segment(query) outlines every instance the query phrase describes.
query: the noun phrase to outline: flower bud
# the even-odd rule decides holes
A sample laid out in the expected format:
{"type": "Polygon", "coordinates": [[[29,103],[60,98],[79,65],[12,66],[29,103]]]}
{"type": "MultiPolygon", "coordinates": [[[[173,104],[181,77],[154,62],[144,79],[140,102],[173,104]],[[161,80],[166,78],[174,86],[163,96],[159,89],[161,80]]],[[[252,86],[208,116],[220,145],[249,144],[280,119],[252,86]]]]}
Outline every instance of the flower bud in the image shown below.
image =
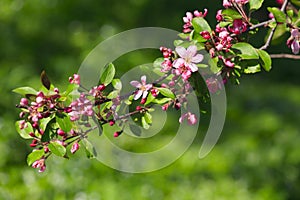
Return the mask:
{"type": "Polygon", "coordinates": [[[20,105],[23,106],[27,106],[28,104],[28,99],[24,98],[23,97],[20,101],[20,105]]]}
{"type": "Polygon", "coordinates": [[[140,102],[141,104],[145,104],[147,99],[148,98],[142,98],[142,100],[140,102]]]}
{"type": "Polygon", "coordinates": [[[165,111],[168,109],[169,105],[168,102],[166,105],[165,103],[162,107],[162,110],[165,111]]]}
{"type": "Polygon", "coordinates": [[[102,84],[98,86],[97,90],[102,91],[107,87],[103,84],[102,84]]]}
{"type": "Polygon", "coordinates": [[[65,135],[65,133],[62,129],[58,129],[57,132],[58,135],[63,136],[65,135]]]}
{"type": "Polygon", "coordinates": [[[116,123],[115,122],[114,120],[110,120],[109,123],[110,126],[112,126],[116,123]]]}
{"type": "Polygon", "coordinates": [[[70,151],[71,151],[72,155],[73,154],[80,148],[80,146],[78,142],[77,142],[73,143],[73,144],[70,151]]]}
{"type": "Polygon", "coordinates": [[[114,133],[114,137],[119,137],[122,133],[124,131],[118,131],[114,133]]]}

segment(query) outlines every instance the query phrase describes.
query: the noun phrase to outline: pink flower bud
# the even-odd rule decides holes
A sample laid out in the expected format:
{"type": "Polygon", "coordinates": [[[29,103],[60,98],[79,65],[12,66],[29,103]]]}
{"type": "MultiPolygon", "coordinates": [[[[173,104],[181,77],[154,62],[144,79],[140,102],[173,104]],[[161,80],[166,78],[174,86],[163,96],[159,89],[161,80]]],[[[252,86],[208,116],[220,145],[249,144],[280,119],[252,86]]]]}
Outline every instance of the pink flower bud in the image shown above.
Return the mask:
{"type": "Polygon", "coordinates": [[[136,109],[136,111],[141,111],[142,109],[142,107],[141,106],[137,106],[136,109]]]}
{"type": "Polygon", "coordinates": [[[72,155],[73,154],[80,148],[80,146],[78,142],[77,142],[73,143],[73,144],[70,151],[71,151],[72,155]]]}
{"type": "Polygon", "coordinates": [[[211,37],[209,32],[207,31],[204,31],[200,32],[200,35],[205,39],[210,39],[211,37]]]}
{"type": "Polygon", "coordinates": [[[142,98],[140,102],[141,104],[145,104],[147,99],[148,98],[142,98]]]}
{"type": "Polygon", "coordinates": [[[46,145],[44,148],[44,152],[47,153],[49,152],[49,149],[46,145]]]}
{"type": "Polygon", "coordinates": [[[100,85],[99,85],[97,89],[100,91],[102,91],[107,87],[103,84],[102,84],[100,85]]]}
{"type": "Polygon", "coordinates": [[[65,133],[62,129],[58,129],[57,132],[58,135],[63,136],[65,135],[65,133]]]}
{"type": "Polygon", "coordinates": [[[154,88],[154,89],[151,90],[151,92],[152,96],[157,97],[158,95],[159,90],[158,92],[158,90],[154,88]]]}
{"type": "Polygon", "coordinates": [[[115,122],[114,120],[110,120],[109,123],[110,126],[112,126],[116,123],[115,122]]]}
{"type": "Polygon", "coordinates": [[[28,99],[24,98],[23,97],[20,101],[20,105],[23,106],[27,106],[28,104],[28,99]]]}
{"type": "Polygon", "coordinates": [[[59,93],[59,89],[58,88],[54,88],[54,92],[59,93]]]}
{"type": "Polygon", "coordinates": [[[28,127],[28,126],[25,120],[21,120],[20,122],[19,120],[19,127],[21,130],[28,127]]]}
{"type": "Polygon", "coordinates": [[[36,147],[37,146],[37,142],[38,142],[35,138],[30,145],[30,147],[36,147]]]}
{"type": "Polygon", "coordinates": [[[165,111],[168,109],[169,105],[168,102],[166,105],[165,103],[162,107],[162,110],[165,111]]]}
{"type": "Polygon", "coordinates": [[[122,133],[124,131],[118,131],[114,133],[114,137],[119,137],[122,133]]]}

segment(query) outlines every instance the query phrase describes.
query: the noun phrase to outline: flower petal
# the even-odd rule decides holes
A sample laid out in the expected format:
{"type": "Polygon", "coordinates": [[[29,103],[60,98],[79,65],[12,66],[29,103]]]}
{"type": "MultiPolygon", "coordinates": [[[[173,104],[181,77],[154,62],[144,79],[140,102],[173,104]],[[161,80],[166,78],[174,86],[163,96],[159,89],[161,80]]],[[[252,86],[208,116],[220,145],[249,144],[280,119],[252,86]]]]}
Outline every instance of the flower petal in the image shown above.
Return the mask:
{"type": "Polygon", "coordinates": [[[203,55],[199,54],[195,55],[193,58],[192,56],[191,62],[196,63],[198,63],[202,61],[203,59],[203,55]]]}
{"type": "Polygon", "coordinates": [[[181,58],[177,58],[179,59],[176,59],[173,63],[174,68],[180,68],[185,62],[185,60],[181,58]]]}
{"type": "Polygon", "coordinates": [[[142,96],[143,92],[142,90],[138,90],[135,95],[134,98],[134,100],[137,100],[138,99],[142,96]]]}
{"type": "Polygon", "coordinates": [[[148,91],[144,91],[143,94],[142,98],[145,99],[147,97],[148,93],[148,91]]]}
{"type": "Polygon", "coordinates": [[[187,52],[185,48],[180,46],[179,46],[175,48],[175,50],[180,57],[185,58],[187,57],[187,52]]]}
{"type": "Polygon", "coordinates": [[[147,91],[149,90],[154,86],[151,84],[147,84],[144,86],[147,91]]]}
{"type": "Polygon", "coordinates": [[[292,44],[291,45],[292,52],[295,54],[298,54],[299,52],[299,47],[300,49],[299,44],[299,42],[295,40],[294,40],[292,44]]]}
{"type": "Polygon", "coordinates": [[[146,84],[146,76],[144,74],[141,78],[141,82],[143,86],[144,85],[146,84]]]}
{"type": "Polygon", "coordinates": [[[197,47],[194,45],[192,45],[188,47],[187,50],[187,55],[191,56],[191,57],[195,55],[197,52],[197,47]]]}
{"type": "Polygon", "coordinates": [[[142,87],[141,86],[141,83],[137,81],[131,81],[130,84],[135,87],[138,88],[142,87]]]}
{"type": "Polygon", "coordinates": [[[190,63],[188,66],[192,72],[194,72],[198,71],[198,69],[197,65],[193,64],[195,63],[190,63]]]}

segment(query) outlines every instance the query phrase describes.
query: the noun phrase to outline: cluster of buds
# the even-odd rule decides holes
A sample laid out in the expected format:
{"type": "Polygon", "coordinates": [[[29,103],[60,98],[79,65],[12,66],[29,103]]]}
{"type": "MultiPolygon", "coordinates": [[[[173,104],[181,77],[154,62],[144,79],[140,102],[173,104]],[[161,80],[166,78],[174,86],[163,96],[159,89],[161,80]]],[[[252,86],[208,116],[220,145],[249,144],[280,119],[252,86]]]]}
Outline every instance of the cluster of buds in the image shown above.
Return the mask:
{"type": "Polygon", "coordinates": [[[193,30],[192,27],[193,29],[192,22],[193,18],[198,17],[204,17],[206,16],[208,12],[207,9],[204,9],[204,13],[200,12],[197,10],[196,9],[193,13],[189,12],[186,12],[186,16],[184,17],[183,18],[184,23],[183,28],[183,33],[189,33],[193,30]]]}
{"type": "Polygon", "coordinates": [[[243,5],[249,2],[249,0],[223,0],[223,6],[226,8],[234,6],[234,4],[243,5]]]}

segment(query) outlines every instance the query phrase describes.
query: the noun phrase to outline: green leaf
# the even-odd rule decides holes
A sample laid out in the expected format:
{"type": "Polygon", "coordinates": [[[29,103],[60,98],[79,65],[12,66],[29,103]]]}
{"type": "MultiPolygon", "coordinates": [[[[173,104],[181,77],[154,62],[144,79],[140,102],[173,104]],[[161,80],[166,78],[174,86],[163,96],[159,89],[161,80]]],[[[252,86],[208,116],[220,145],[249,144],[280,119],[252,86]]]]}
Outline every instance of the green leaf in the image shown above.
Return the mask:
{"type": "Polygon", "coordinates": [[[86,139],[84,138],[82,141],[83,145],[85,146],[86,154],[88,158],[95,158],[97,155],[96,151],[92,144],[86,139]]]}
{"type": "Polygon", "coordinates": [[[121,83],[120,79],[113,79],[112,82],[113,87],[117,90],[120,91],[122,88],[122,81],[121,83]]]}
{"type": "Polygon", "coordinates": [[[227,22],[223,21],[219,23],[220,27],[225,27],[232,23],[233,22],[225,21],[227,22]]]}
{"type": "Polygon", "coordinates": [[[35,150],[30,153],[27,157],[27,162],[28,166],[30,166],[36,161],[42,158],[44,154],[44,150],[42,149],[40,150],[35,150]]]}
{"type": "Polygon", "coordinates": [[[294,11],[292,10],[287,10],[287,15],[291,18],[293,18],[294,14],[294,11]]]}
{"type": "Polygon", "coordinates": [[[145,129],[149,129],[150,127],[150,126],[147,122],[144,116],[143,116],[141,121],[142,123],[143,128],[145,129]]]}
{"type": "Polygon", "coordinates": [[[203,31],[207,31],[211,33],[211,28],[209,24],[207,22],[203,17],[195,17],[197,18],[193,18],[192,23],[192,24],[194,28],[196,33],[199,33],[203,31]]]}
{"type": "Polygon", "coordinates": [[[119,91],[115,90],[111,92],[107,95],[107,98],[111,99],[115,98],[119,95],[119,91]]]}
{"type": "Polygon", "coordinates": [[[53,113],[52,115],[46,118],[43,118],[39,120],[39,127],[43,130],[45,130],[49,122],[53,119],[55,115],[53,113]]]}
{"type": "Polygon", "coordinates": [[[51,83],[48,77],[47,76],[45,71],[42,71],[40,78],[43,85],[47,90],[49,90],[51,86],[51,83]]]}
{"type": "Polygon", "coordinates": [[[147,111],[144,115],[145,120],[148,124],[152,124],[152,115],[148,112],[147,111]]]}
{"type": "Polygon", "coordinates": [[[208,63],[210,67],[210,70],[214,73],[220,72],[219,71],[223,68],[218,67],[218,59],[219,61],[218,57],[210,58],[209,56],[208,61],[208,63]]]}
{"type": "Polygon", "coordinates": [[[146,100],[145,105],[147,105],[152,102],[155,98],[152,94],[151,92],[150,92],[147,97],[147,102],[146,100]]]}
{"type": "Polygon", "coordinates": [[[111,63],[109,64],[105,67],[104,71],[101,76],[100,81],[102,84],[107,85],[111,83],[115,75],[115,68],[113,64],[111,63]]]}
{"type": "Polygon", "coordinates": [[[173,99],[170,98],[164,98],[160,99],[155,99],[152,101],[153,103],[161,105],[166,103],[170,101],[171,100],[173,99]]]}
{"type": "Polygon", "coordinates": [[[260,58],[262,61],[262,66],[266,71],[270,71],[272,67],[271,64],[272,66],[272,61],[270,56],[266,51],[257,49],[258,55],[259,53],[260,58]]]}
{"type": "Polygon", "coordinates": [[[37,91],[34,89],[30,87],[21,87],[14,89],[13,92],[23,95],[24,95],[24,96],[28,94],[35,95],[37,94],[37,91]]]}
{"type": "Polygon", "coordinates": [[[56,117],[56,121],[61,129],[65,132],[67,133],[68,132],[72,129],[72,123],[70,119],[69,115],[63,114],[57,114],[56,117]]]}
{"type": "Polygon", "coordinates": [[[230,9],[226,9],[222,11],[222,15],[224,15],[232,19],[241,19],[242,17],[239,12],[235,11],[237,10],[230,9]]]}
{"type": "Polygon", "coordinates": [[[240,42],[241,43],[237,43],[232,46],[232,48],[239,50],[241,53],[242,54],[237,54],[243,59],[258,59],[259,57],[257,52],[255,48],[249,44],[248,43],[240,42]]]}
{"type": "Polygon", "coordinates": [[[140,127],[141,126],[137,126],[135,125],[129,124],[129,128],[132,133],[137,136],[141,136],[142,131],[140,127]]]}
{"type": "Polygon", "coordinates": [[[265,0],[251,0],[249,1],[250,9],[251,10],[258,10],[262,5],[264,1],[265,0]]]}
{"type": "Polygon", "coordinates": [[[26,122],[27,126],[26,128],[22,129],[20,129],[19,124],[19,122],[22,120],[18,121],[15,123],[15,127],[20,136],[25,139],[29,139],[33,138],[29,135],[30,132],[34,132],[33,131],[32,125],[28,122],[26,122]]]}
{"type": "Polygon", "coordinates": [[[271,12],[274,16],[276,21],[282,23],[286,22],[286,17],[285,13],[278,8],[276,7],[269,7],[267,8],[269,12],[271,12]]]}
{"type": "Polygon", "coordinates": [[[162,68],[161,64],[163,63],[164,59],[165,58],[160,58],[162,57],[158,58],[153,62],[153,66],[154,68],[158,68],[161,69],[162,68]]]}
{"type": "Polygon", "coordinates": [[[157,88],[159,92],[163,95],[172,99],[175,99],[175,95],[174,94],[170,89],[166,88],[157,88]]]}
{"type": "Polygon", "coordinates": [[[254,66],[248,66],[245,70],[244,68],[244,73],[248,74],[251,73],[256,73],[262,71],[260,69],[260,65],[258,64],[254,66]]]}
{"type": "MultiPolygon", "coordinates": [[[[294,4],[298,6],[300,6],[300,0],[291,0],[292,4],[294,4]]],[[[300,16],[300,11],[299,13],[299,18],[300,16]]]]}
{"type": "Polygon", "coordinates": [[[59,143],[55,141],[54,142],[50,142],[48,146],[49,150],[54,154],[61,157],[65,156],[66,152],[66,148],[62,145],[59,143]]]}

